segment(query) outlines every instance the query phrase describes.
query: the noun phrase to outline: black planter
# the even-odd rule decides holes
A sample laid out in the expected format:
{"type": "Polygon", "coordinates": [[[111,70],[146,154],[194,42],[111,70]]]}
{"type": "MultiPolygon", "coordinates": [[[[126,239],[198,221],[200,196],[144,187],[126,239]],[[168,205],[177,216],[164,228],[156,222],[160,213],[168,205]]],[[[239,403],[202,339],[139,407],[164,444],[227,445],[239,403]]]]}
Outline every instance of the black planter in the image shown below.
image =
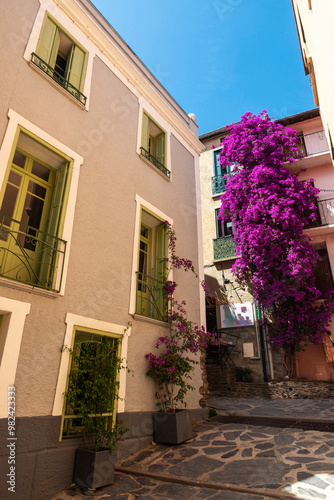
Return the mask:
{"type": "Polygon", "coordinates": [[[108,450],[98,451],[99,452],[81,449],[77,449],[76,453],[73,480],[78,486],[91,488],[94,489],[114,483],[115,455],[108,450]]]}
{"type": "Polygon", "coordinates": [[[190,412],[186,410],[176,410],[176,413],[167,412],[167,413],[158,412],[153,414],[155,442],[159,443],[174,444],[179,444],[193,437],[192,425],[190,412]]]}

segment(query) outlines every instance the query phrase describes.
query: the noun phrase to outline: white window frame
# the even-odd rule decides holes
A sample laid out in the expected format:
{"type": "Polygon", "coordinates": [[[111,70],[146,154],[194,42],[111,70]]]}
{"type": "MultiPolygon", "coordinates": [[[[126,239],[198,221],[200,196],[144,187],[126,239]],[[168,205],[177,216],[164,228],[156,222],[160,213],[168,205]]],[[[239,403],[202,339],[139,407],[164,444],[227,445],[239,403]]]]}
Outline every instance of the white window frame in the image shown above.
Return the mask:
{"type": "MultiPolygon", "coordinates": [[[[64,221],[63,231],[60,237],[67,242],[64,262],[61,288],[58,294],[63,296],[65,292],[66,279],[68,268],[72,233],[79,177],[80,167],[83,162],[83,157],[78,154],[17,113],[10,108],[8,112],[9,121],[2,145],[0,149],[0,186],[3,184],[10,156],[18,127],[21,127],[25,129],[38,139],[47,143],[68,157],[73,161],[73,170],[68,195],[68,199],[64,221]]],[[[37,293],[51,295],[58,295],[54,292],[47,291],[10,280],[0,278],[0,282],[9,286],[26,290],[33,290],[37,293]]]]}
{"type": "MultiPolygon", "coordinates": [[[[124,325],[120,325],[102,321],[93,318],[76,315],[71,313],[67,313],[65,321],[66,325],[66,331],[63,345],[71,347],[75,336],[76,330],[80,330],[80,328],[86,328],[101,332],[101,336],[104,332],[121,335],[121,357],[125,364],[127,359],[128,341],[131,334],[131,328],[124,325]]],[[[62,352],[54,403],[52,411],[52,416],[61,416],[63,411],[64,403],[64,396],[70,364],[70,354],[67,349],[62,352]]],[[[126,368],[121,368],[119,375],[119,398],[117,404],[117,412],[121,413],[125,411],[126,379],[126,368]]]]}
{"type": "Polygon", "coordinates": [[[139,113],[139,117],[137,139],[137,154],[148,163],[151,164],[155,171],[161,174],[166,180],[171,181],[172,179],[171,156],[170,143],[171,127],[156,111],[156,110],[147,103],[143,104],[142,100],[140,100],[139,113]],[[170,179],[156,167],[152,163],[145,159],[141,153],[141,146],[143,122],[143,117],[144,113],[165,133],[165,168],[170,171],[170,179]]]}
{"type": "MultiPolygon", "coordinates": [[[[39,0],[41,5],[38,12],[24,52],[23,58],[30,63],[31,59],[31,54],[36,51],[38,41],[45,17],[45,16],[49,14],[59,27],[65,29],[78,44],[83,47],[86,53],[87,59],[84,86],[83,84],[82,92],[87,98],[86,104],[84,107],[81,103],[82,109],[88,111],[89,107],[91,86],[93,66],[93,61],[96,50],[91,42],[86,38],[82,32],[61,9],[49,0],[39,0]]],[[[71,96],[67,91],[62,89],[67,94],[71,96]]],[[[75,101],[77,100],[72,96],[71,98],[75,101]]],[[[60,89],[59,85],[55,83],[60,89]]]]}
{"type": "Polygon", "coordinates": [[[8,387],[15,386],[15,380],[22,338],[26,316],[30,313],[31,305],[30,303],[9,299],[4,297],[0,297],[0,315],[3,315],[0,331],[0,418],[7,418],[8,414],[7,404],[8,402],[7,395],[8,387]]]}

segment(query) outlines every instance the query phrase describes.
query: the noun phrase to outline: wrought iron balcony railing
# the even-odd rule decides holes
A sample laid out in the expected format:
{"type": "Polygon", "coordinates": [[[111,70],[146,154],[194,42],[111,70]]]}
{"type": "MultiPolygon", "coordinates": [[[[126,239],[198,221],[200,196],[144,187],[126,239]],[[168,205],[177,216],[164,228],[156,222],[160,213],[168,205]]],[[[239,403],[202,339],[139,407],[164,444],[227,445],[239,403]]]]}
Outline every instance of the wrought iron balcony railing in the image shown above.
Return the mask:
{"type": "MultiPolygon", "coordinates": [[[[305,157],[311,156],[316,154],[323,153],[329,151],[329,148],[325,134],[324,130],[312,133],[299,136],[298,152],[293,155],[296,159],[301,153],[305,157]]],[[[288,155],[285,159],[288,160],[288,155]]]]}
{"type": "Polygon", "coordinates": [[[232,175],[228,175],[224,174],[224,175],[213,176],[211,179],[212,193],[213,195],[217,194],[222,193],[225,191],[227,182],[228,182],[232,175]]]}
{"type": "Polygon", "coordinates": [[[309,224],[305,229],[323,226],[327,225],[334,224],[334,198],[330,199],[317,201],[317,205],[318,209],[317,214],[317,219],[309,223],[309,224]]]}
{"type": "Polygon", "coordinates": [[[303,134],[303,138],[305,150],[305,156],[308,156],[324,152],[329,151],[329,149],[327,141],[324,130],[313,133],[304,135],[303,134]]]}
{"type": "Polygon", "coordinates": [[[167,321],[168,309],[168,303],[167,294],[164,288],[165,283],[160,281],[145,274],[137,272],[137,283],[136,312],[137,314],[162,321],[167,321]]]}
{"type": "Polygon", "coordinates": [[[66,90],[72,95],[80,102],[85,106],[87,98],[75,87],[66,79],[61,75],[53,68],[44,61],[36,54],[32,52],[31,60],[36,66],[49,76],[57,83],[66,90]]]}
{"type": "Polygon", "coordinates": [[[224,236],[219,238],[213,239],[213,251],[214,255],[213,259],[216,260],[232,258],[236,258],[236,243],[234,242],[234,238],[233,234],[228,236],[224,236]]]}
{"type": "Polygon", "coordinates": [[[0,215],[0,277],[16,281],[36,287],[57,292],[60,292],[63,270],[66,248],[66,241],[10,218],[0,215]]]}
{"type": "Polygon", "coordinates": [[[163,173],[169,178],[170,178],[171,173],[163,164],[147,151],[142,147],[141,148],[141,154],[147,159],[154,165],[163,173]]]}

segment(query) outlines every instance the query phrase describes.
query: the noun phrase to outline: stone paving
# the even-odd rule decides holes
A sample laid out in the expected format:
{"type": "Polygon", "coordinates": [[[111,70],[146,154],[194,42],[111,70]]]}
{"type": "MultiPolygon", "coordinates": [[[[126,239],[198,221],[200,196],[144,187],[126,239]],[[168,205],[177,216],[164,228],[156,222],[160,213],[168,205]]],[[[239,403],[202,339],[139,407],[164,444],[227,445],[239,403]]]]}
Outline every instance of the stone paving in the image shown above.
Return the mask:
{"type": "MultiPolygon", "coordinates": [[[[218,416],[196,427],[194,438],[179,446],[152,445],[119,464],[118,474],[114,485],[96,491],[94,498],[108,500],[114,499],[169,500],[206,499],[219,500],[268,500],[274,498],[325,499],[334,500],[334,434],[316,431],[305,431],[298,429],[221,423],[218,416]]],[[[55,496],[53,500],[83,500],[88,497],[75,489],[55,496]]]]}
{"type": "Polygon", "coordinates": [[[241,415],[278,417],[289,417],[321,420],[322,419],[326,420],[330,419],[334,420],[334,399],[276,399],[272,400],[260,398],[209,398],[208,403],[211,407],[224,410],[227,413],[234,415],[241,415]]]}
{"type": "MultiPolygon", "coordinates": [[[[334,500],[334,433],[288,428],[270,427],[266,425],[258,426],[238,423],[221,423],[219,415],[197,426],[192,440],[178,446],[152,445],[119,464],[114,485],[91,492],[85,492],[74,489],[56,495],[52,500],[84,500],[90,493],[96,500],[105,499],[132,500],[138,498],[142,500],[179,500],[198,499],[227,500],[314,499],[334,500]]],[[[323,400],[284,400],[220,398],[211,398],[208,403],[222,415],[307,419],[320,422],[334,421],[334,403],[333,399],[323,400]]]]}

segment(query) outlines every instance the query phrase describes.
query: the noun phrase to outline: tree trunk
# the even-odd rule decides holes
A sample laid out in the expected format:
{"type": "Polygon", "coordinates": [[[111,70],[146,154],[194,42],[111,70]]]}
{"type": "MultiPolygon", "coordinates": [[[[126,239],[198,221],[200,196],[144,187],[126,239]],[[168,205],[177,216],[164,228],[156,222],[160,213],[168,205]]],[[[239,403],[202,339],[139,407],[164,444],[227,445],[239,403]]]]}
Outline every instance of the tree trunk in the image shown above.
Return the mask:
{"type": "Polygon", "coordinates": [[[290,378],[295,378],[296,376],[296,366],[295,355],[295,351],[284,351],[283,358],[283,376],[287,376],[290,378]]]}

